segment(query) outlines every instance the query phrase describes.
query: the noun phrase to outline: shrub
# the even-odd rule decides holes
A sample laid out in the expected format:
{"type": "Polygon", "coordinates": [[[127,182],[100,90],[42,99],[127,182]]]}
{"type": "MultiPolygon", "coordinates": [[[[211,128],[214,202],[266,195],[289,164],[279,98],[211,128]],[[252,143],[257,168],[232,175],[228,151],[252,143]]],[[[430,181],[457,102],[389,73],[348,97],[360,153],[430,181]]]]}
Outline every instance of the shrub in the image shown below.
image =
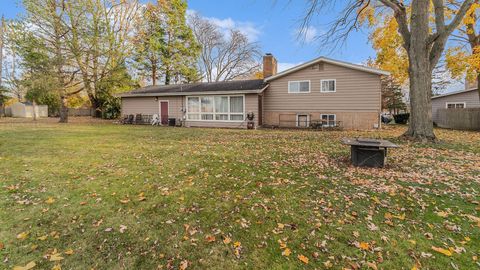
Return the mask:
{"type": "Polygon", "coordinates": [[[400,124],[407,124],[407,123],[409,119],[410,114],[408,113],[402,113],[404,114],[399,114],[393,115],[395,122],[395,123],[400,124]]]}

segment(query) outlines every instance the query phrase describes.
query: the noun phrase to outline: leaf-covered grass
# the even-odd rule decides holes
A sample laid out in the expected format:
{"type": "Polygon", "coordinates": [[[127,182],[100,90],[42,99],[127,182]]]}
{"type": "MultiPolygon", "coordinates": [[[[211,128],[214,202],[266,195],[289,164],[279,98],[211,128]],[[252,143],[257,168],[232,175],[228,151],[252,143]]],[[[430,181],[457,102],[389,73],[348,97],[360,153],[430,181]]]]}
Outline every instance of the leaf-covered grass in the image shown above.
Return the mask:
{"type": "Polygon", "coordinates": [[[348,269],[455,269],[479,269],[480,251],[480,134],[473,132],[435,130],[442,143],[417,145],[396,139],[404,129],[400,127],[379,131],[362,132],[344,131],[324,132],[273,130],[238,130],[171,128],[101,124],[48,124],[0,124],[0,269],[10,269],[34,261],[37,269],[50,269],[56,265],[70,269],[279,269],[317,268],[348,269]],[[349,165],[349,148],[338,143],[341,138],[353,136],[387,138],[403,146],[389,152],[388,165],[385,169],[356,168],[349,165]]]}

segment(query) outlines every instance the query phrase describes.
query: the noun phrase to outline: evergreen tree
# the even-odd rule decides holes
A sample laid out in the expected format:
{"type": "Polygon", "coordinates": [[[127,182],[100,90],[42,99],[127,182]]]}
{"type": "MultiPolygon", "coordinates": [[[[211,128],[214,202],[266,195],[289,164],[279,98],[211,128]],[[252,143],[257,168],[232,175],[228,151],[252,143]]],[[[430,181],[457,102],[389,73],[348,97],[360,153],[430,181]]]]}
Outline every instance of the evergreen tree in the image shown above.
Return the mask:
{"type": "Polygon", "coordinates": [[[200,77],[196,68],[196,62],[200,52],[200,46],[196,41],[192,29],[187,25],[186,16],[187,4],[185,0],[172,0],[161,2],[165,16],[165,43],[162,49],[161,59],[163,64],[162,67],[164,74],[165,84],[197,81],[200,77]]]}

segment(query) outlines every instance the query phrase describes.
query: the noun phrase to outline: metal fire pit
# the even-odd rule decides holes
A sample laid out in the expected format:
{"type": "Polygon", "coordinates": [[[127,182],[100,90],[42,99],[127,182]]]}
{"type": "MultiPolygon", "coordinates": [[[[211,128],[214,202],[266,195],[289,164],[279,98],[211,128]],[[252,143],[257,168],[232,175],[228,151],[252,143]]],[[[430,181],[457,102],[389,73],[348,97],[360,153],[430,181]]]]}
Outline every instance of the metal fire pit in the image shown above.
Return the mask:
{"type": "Polygon", "coordinates": [[[382,167],[386,164],[387,150],[389,148],[398,148],[399,146],[391,142],[386,140],[382,140],[365,138],[343,138],[342,141],[343,144],[351,146],[351,161],[354,166],[367,167],[382,167]]]}

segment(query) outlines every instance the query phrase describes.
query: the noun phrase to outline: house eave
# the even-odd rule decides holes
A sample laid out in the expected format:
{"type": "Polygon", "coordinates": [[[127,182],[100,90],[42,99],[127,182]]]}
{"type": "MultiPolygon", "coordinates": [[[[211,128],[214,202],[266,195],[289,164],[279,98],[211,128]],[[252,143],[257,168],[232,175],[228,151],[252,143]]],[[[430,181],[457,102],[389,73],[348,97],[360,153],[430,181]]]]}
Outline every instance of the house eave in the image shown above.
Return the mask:
{"type": "Polygon", "coordinates": [[[390,72],[385,71],[372,68],[353,64],[341,61],[331,59],[324,57],[320,57],[310,61],[292,68],[286,70],[275,75],[265,78],[264,81],[267,82],[274,80],[292,73],[300,70],[317,63],[323,62],[344,67],[365,72],[386,76],[390,75],[390,72]]]}
{"type": "Polygon", "coordinates": [[[263,92],[268,86],[268,85],[261,89],[247,90],[239,90],[217,91],[213,91],[191,92],[173,92],[167,93],[169,92],[161,93],[130,93],[132,92],[119,94],[118,93],[117,97],[125,98],[138,97],[150,97],[173,96],[179,96],[202,95],[219,95],[252,94],[259,94],[263,92]]]}
{"type": "Polygon", "coordinates": [[[448,93],[441,95],[431,97],[431,99],[434,99],[446,97],[459,94],[466,93],[468,92],[477,90],[477,88],[471,88],[467,90],[465,90],[457,91],[449,93],[448,93]]]}

